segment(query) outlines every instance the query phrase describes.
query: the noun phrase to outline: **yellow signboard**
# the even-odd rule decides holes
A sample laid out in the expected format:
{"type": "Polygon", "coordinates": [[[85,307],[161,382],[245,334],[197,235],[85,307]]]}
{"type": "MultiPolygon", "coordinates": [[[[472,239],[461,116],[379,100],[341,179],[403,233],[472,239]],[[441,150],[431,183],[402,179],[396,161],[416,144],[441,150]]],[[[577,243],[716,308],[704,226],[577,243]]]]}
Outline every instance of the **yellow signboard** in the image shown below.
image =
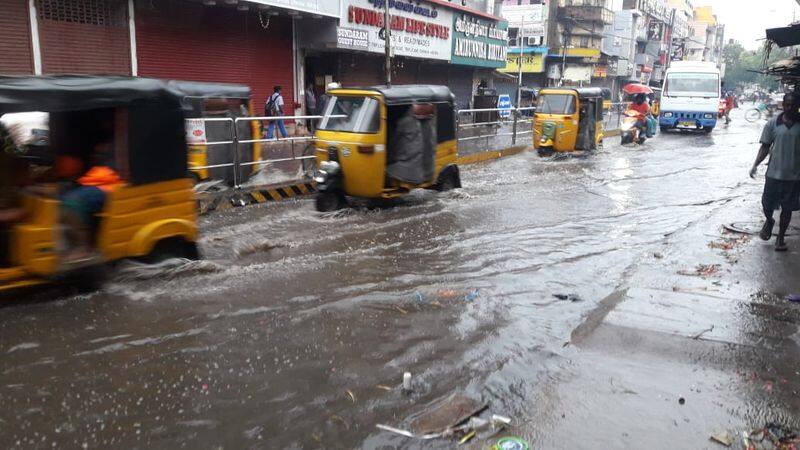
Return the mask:
{"type": "MultiPolygon", "coordinates": [[[[544,61],[543,54],[530,54],[526,55],[522,55],[522,73],[540,73],[544,72],[544,61]]],[[[507,58],[506,67],[502,69],[498,69],[498,71],[506,73],[519,73],[519,65],[520,55],[515,55],[508,53],[507,58]]]]}
{"type": "MultiPolygon", "coordinates": [[[[601,55],[600,49],[588,48],[567,48],[567,57],[579,57],[595,59],[599,59],[601,55]]],[[[559,48],[553,50],[552,54],[559,55],[563,55],[563,49],[559,48]]]]}

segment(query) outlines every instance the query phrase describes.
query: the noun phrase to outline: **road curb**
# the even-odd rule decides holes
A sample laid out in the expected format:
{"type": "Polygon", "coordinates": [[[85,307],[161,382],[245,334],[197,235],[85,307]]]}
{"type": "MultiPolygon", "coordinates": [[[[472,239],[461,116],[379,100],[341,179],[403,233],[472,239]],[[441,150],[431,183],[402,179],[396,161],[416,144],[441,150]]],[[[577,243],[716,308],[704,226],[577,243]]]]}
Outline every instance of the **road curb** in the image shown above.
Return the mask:
{"type": "MultiPolygon", "coordinates": [[[[316,192],[316,187],[313,180],[274,185],[257,186],[234,191],[224,191],[216,193],[200,193],[197,197],[199,215],[203,215],[216,211],[223,211],[236,207],[282,201],[297,198],[303,198],[316,192]]],[[[462,165],[467,165],[490,161],[522,153],[530,149],[526,146],[518,146],[499,151],[483,152],[458,157],[457,164],[462,165]]]]}
{"type": "Polygon", "coordinates": [[[467,165],[494,160],[509,156],[515,155],[524,152],[530,148],[526,146],[521,146],[517,147],[513,147],[499,151],[482,152],[469,155],[459,156],[457,160],[457,164],[462,165],[467,165]]]}

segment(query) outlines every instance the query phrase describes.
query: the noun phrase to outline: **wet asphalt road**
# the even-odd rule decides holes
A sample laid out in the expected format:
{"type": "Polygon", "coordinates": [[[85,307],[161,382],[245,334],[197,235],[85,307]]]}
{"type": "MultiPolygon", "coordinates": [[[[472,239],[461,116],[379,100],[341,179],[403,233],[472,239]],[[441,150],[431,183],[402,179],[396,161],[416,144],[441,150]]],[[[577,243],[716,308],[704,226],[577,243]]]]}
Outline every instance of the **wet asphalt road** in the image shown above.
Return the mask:
{"type": "Polygon", "coordinates": [[[202,218],[204,262],[143,266],[126,264],[102,292],[79,296],[51,290],[30,295],[25,302],[3,307],[0,325],[0,448],[451,448],[452,441],[419,442],[375,430],[378,422],[402,427],[429,402],[458,390],[482,399],[496,412],[520,420],[547,414],[533,401],[568,363],[564,342],[610,293],[636,274],[641,260],[662,245],[664,236],[686,229],[711,211],[752,192],[747,170],[757,148],[759,127],[739,121],[712,134],[663,134],[639,148],[620,148],[617,138],[608,138],[604,150],[592,156],[551,159],[530,153],[462,169],[464,189],[447,193],[416,192],[398,204],[377,208],[363,207],[326,215],[315,213],[311,199],[234,210],[202,218]],[[414,392],[408,396],[397,389],[405,370],[413,374],[414,392]],[[560,301],[553,294],[572,294],[582,301],[560,301]]]}

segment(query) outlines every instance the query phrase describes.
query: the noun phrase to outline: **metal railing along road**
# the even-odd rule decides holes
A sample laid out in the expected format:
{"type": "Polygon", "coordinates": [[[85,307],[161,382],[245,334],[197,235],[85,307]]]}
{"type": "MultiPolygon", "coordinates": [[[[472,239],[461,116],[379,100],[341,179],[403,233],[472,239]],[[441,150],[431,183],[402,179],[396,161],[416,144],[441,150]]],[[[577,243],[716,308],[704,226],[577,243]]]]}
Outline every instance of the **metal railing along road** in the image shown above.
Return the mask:
{"type": "MultiPolygon", "coordinates": [[[[207,153],[220,146],[231,145],[230,153],[214,159],[223,161],[217,163],[193,166],[189,169],[196,172],[214,169],[231,169],[233,178],[229,181],[234,189],[240,189],[247,179],[243,169],[252,167],[262,170],[266,167],[289,163],[299,163],[304,177],[312,176],[315,154],[315,137],[311,135],[268,138],[264,137],[256,138],[240,131],[244,124],[251,125],[256,122],[266,129],[266,122],[278,120],[300,122],[318,121],[324,117],[317,115],[302,115],[298,116],[259,116],[249,117],[188,119],[194,121],[202,121],[204,125],[208,123],[227,123],[226,133],[218,133],[225,136],[216,140],[191,143],[190,146],[207,146],[207,153]],[[279,148],[277,157],[263,157],[267,146],[279,146],[283,143],[291,144],[287,152],[285,148],[279,148]],[[243,158],[243,146],[257,146],[251,151],[259,157],[243,158]]],[[[532,140],[535,107],[522,107],[518,108],[497,108],[465,109],[457,111],[457,138],[460,143],[460,149],[467,153],[476,153],[496,150],[521,145],[531,145],[532,140]],[[479,145],[482,139],[484,145],[479,145]]],[[[609,130],[618,129],[627,103],[622,102],[613,104],[604,114],[604,129],[609,130]]],[[[347,118],[344,114],[335,118],[347,118]]]]}

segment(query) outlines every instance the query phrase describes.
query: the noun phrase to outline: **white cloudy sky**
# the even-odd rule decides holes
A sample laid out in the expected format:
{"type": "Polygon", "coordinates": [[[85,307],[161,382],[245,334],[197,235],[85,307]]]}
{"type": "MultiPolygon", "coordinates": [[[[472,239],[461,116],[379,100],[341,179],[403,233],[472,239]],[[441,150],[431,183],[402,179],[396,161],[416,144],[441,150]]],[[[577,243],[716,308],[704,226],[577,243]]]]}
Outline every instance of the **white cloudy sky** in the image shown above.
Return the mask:
{"type": "Polygon", "coordinates": [[[759,39],[763,39],[765,35],[765,28],[771,28],[785,26],[795,20],[800,20],[800,6],[796,0],[694,0],[695,6],[712,6],[719,20],[726,25],[726,41],[731,38],[738,40],[748,49],[756,49],[760,44],[759,39]]]}
{"type": "MultiPolygon", "coordinates": [[[[693,0],[694,6],[712,6],[718,17],[726,26],[726,40],[732,38],[738,40],[748,49],[757,49],[761,43],[758,39],[763,39],[765,35],[765,28],[771,28],[785,26],[793,21],[800,21],[800,6],[796,0],[693,0]]],[[[622,9],[622,0],[612,0],[613,8],[622,9]]]]}

